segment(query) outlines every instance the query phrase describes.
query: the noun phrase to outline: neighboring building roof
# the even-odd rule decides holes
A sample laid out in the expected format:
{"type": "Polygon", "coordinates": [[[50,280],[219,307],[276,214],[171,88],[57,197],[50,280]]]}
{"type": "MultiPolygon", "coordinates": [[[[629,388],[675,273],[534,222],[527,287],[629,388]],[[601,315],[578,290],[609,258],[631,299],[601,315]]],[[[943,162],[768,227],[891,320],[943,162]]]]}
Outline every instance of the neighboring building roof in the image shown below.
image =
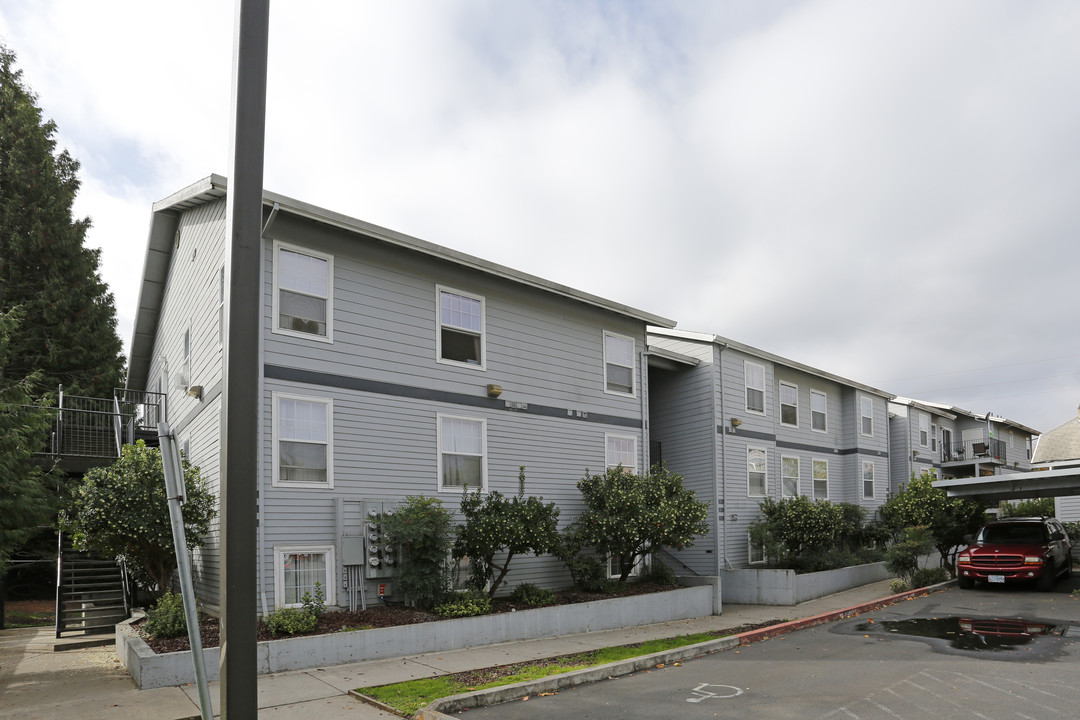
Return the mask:
{"type": "Polygon", "coordinates": [[[924,405],[934,408],[939,408],[950,412],[956,415],[962,415],[983,422],[987,420],[988,414],[991,421],[1011,426],[1021,431],[1031,435],[1038,435],[1039,431],[1007,418],[988,413],[978,414],[965,409],[950,405],[925,401],[919,401],[924,405]]]}
{"type": "MultiPolygon", "coordinates": [[[[180,212],[226,197],[227,179],[218,175],[211,175],[153,204],[151,225],[132,342],[127,383],[129,387],[140,387],[145,383],[162,303],[180,212]]],[[[658,326],[675,327],[675,321],[612,301],[485,260],[271,192],[264,190],[263,205],[275,206],[278,210],[370,237],[388,244],[473,269],[543,291],[658,326]]]]}
{"type": "Polygon", "coordinates": [[[1032,458],[1032,464],[1046,464],[1067,461],[1080,461],[1080,416],[1072,418],[1061,425],[1041,435],[1032,458]]]}
{"type": "MultiPolygon", "coordinates": [[[[647,329],[649,334],[677,339],[684,339],[702,342],[713,343],[788,367],[835,382],[890,399],[895,398],[893,394],[804,364],[718,335],[679,330],[668,328],[651,327],[647,329]]],[[[650,351],[654,350],[650,345],[650,351]]]]}

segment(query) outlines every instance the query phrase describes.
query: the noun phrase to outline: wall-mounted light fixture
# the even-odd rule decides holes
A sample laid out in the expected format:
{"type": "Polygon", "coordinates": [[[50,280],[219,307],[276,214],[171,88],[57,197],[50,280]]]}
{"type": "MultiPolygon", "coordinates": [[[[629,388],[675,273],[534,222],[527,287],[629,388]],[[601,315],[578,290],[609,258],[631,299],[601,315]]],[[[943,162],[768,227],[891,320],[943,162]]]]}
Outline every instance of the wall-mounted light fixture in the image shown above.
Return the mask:
{"type": "Polygon", "coordinates": [[[201,400],[203,391],[203,386],[199,385],[190,385],[187,390],[187,395],[195,398],[201,400]]]}
{"type": "Polygon", "coordinates": [[[488,384],[486,388],[487,393],[488,397],[494,398],[498,398],[502,394],[503,390],[501,386],[496,384],[488,384]]]}

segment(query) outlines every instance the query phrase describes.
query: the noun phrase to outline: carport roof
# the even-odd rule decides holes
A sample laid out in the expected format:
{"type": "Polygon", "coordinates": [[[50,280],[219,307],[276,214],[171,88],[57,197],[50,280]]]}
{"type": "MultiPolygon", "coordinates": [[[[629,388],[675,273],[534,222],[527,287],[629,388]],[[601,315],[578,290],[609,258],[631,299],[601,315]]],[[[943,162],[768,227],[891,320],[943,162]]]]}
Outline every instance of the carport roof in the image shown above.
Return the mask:
{"type": "Polygon", "coordinates": [[[1080,468],[1064,468],[1055,470],[1013,473],[992,476],[935,481],[935,486],[946,490],[949,497],[965,497],[990,502],[1041,497],[1050,497],[1080,495],[1080,468]]]}

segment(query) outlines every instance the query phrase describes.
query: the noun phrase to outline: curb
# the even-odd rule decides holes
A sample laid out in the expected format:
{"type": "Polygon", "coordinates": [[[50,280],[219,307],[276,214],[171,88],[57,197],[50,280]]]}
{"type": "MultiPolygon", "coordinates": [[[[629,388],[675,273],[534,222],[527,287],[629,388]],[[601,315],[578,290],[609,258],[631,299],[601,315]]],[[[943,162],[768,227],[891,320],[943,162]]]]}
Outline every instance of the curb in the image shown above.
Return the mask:
{"type": "MultiPolygon", "coordinates": [[[[901,593],[858,605],[764,628],[653,654],[561,674],[538,680],[528,681],[441,698],[430,703],[412,716],[413,720],[455,720],[449,713],[496,704],[541,693],[552,693],[562,688],[571,687],[665,666],[669,664],[695,658],[848,617],[927,595],[955,584],[956,580],[949,580],[942,583],[901,593]]],[[[390,709],[374,699],[355,692],[349,692],[353,697],[384,710],[390,709]]]]}

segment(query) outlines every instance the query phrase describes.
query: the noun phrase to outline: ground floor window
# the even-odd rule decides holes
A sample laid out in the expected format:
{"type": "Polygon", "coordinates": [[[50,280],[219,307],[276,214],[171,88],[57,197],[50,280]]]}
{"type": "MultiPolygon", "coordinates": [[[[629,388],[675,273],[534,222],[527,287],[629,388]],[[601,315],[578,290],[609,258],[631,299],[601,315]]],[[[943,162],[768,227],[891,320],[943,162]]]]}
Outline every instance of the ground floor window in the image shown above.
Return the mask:
{"type": "MultiPolygon", "coordinates": [[[[614,556],[608,558],[608,575],[609,579],[617,579],[622,576],[623,566],[619,558],[614,556]]],[[[640,576],[644,568],[648,567],[649,561],[649,554],[639,558],[630,572],[628,577],[636,577],[640,576]]]]}
{"type": "Polygon", "coordinates": [[[328,605],[335,605],[333,576],[334,568],[334,550],[332,546],[275,546],[275,606],[280,607],[298,606],[302,604],[304,595],[309,594],[314,598],[317,582],[323,592],[324,602],[328,605]]]}
{"type": "Polygon", "coordinates": [[[759,564],[764,564],[766,561],[766,555],[764,543],[755,543],[750,533],[747,533],[748,547],[748,561],[750,565],[759,564]]]}

